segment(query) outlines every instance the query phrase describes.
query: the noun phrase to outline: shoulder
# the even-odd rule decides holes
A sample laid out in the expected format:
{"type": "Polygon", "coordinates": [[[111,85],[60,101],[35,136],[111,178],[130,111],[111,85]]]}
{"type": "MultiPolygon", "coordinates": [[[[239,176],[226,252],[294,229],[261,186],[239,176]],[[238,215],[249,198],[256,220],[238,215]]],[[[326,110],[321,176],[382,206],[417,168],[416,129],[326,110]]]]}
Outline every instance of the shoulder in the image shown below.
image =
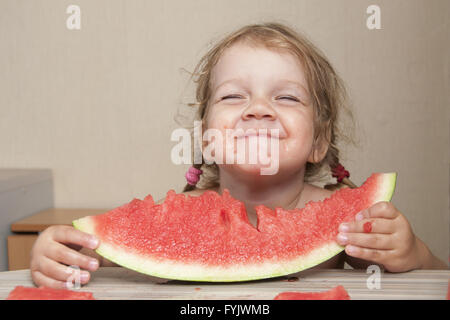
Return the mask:
{"type": "Polygon", "coordinates": [[[300,200],[297,206],[297,208],[302,208],[307,202],[312,201],[321,201],[331,196],[331,195],[335,192],[330,190],[326,189],[307,183],[306,183],[304,187],[304,194],[300,200]]]}
{"type": "Polygon", "coordinates": [[[190,191],[184,192],[181,193],[192,196],[199,196],[203,194],[204,192],[209,191],[214,191],[218,192],[218,188],[214,188],[210,189],[195,189],[190,191]]]}
{"type": "Polygon", "coordinates": [[[335,191],[330,190],[310,184],[306,184],[310,194],[314,199],[311,200],[317,201],[318,200],[322,200],[332,195],[335,191]]]}

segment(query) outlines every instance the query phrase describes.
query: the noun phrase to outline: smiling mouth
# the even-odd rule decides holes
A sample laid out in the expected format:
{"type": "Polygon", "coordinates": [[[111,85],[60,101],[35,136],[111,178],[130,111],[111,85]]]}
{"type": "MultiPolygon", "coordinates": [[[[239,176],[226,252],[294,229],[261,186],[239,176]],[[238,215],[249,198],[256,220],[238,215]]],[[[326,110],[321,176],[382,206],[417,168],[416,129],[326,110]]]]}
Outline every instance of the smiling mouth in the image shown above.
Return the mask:
{"type": "Polygon", "coordinates": [[[251,137],[262,138],[279,139],[281,138],[275,135],[273,136],[269,134],[246,134],[244,135],[237,136],[234,138],[238,139],[251,138],[251,137]]]}
{"type": "Polygon", "coordinates": [[[238,130],[233,130],[232,136],[238,139],[250,137],[266,138],[277,139],[281,139],[285,138],[285,136],[282,132],[281,134],[279,129],[248,129],[244,132],[243,129],[236,129],[238,130]]]}

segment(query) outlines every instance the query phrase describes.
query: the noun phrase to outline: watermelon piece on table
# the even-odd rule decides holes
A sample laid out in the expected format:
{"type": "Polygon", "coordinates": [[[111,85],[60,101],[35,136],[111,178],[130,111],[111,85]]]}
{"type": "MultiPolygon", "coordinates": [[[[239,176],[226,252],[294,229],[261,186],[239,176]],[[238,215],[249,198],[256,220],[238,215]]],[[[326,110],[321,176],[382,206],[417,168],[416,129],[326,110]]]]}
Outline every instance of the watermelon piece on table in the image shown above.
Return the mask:
{"type": "Polygon", "coordinates": [[[32,287],[16,286],[9,294],[6,300],[95,300],[92,293],[90,292],[75,291],[64,289],[57,289],[46,287],[38,287],[40,288],[32,287]]]}
{"type": "Polygon", "coordinates": [[[160,204],[155,204],[150,194],[144,200],[134,199],[128,203],[98,216],[89,216],[73,221],[74,228],[97,236],[101,242],[96,252],[113,262],[133,270],[146,274],[163,278],[196,281],[242,281],[269,278],[295,273],[314,266],[342,252],[344,248],[335,241],[340,223],[353,221],[356,214],[380,201],[390,201],[394,192],[396,180],[396,173],[375,173],[360,187],[354,189],[344,188],[336,191],[328,198],[321,201],[307,203],[303,209],[286,210],[279,208],[273,210],[261,205],[256,207],[258,221],[256,228],[249,222],[244,204],[240,201],[233,198],[226,189],[221,196],[213,191],[207,191],[197,197],[178,194],[170,189],[164,202],[160,204]]]}
{"type": "Polygon", "coordinates": [[[350,297],[345,289],[342,285],[340,285],[327,291],[321,292],[283,292],[277,295],[273,300],[350,300],[350,297]]]}

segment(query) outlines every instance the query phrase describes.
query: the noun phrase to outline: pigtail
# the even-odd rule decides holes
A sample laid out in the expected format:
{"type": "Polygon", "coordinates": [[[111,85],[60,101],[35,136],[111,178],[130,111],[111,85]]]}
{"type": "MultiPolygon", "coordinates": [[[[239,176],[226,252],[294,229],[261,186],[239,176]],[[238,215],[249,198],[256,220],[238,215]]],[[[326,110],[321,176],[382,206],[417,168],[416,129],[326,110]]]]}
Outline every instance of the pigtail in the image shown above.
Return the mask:
{"type": "Polygon", "coordinates": [[[324,186],[325,189],[333,191],[336,190],[340,189],[344,187],[357,188],[357,185],[356,185],[349,179],[350,175],[349,171],[347,171],[340,163],[336,156],[333,162],[330,166],[331,171],[332,173],[332,177],[334,177],[337,179],[337,183],[333,184],[328,184],[324,186]]]}
{"type": "MultiPolygon", "coordinates": [[[[187,183],[183,189],[183,192],[185,192],[193,190],[196,188],[196,185],[194,184],[187,183]]],[[[203,156],[202,158],[202,163],[192,165],[191,167],[192,167],[200,171],[203,164],[203,156]]]]}

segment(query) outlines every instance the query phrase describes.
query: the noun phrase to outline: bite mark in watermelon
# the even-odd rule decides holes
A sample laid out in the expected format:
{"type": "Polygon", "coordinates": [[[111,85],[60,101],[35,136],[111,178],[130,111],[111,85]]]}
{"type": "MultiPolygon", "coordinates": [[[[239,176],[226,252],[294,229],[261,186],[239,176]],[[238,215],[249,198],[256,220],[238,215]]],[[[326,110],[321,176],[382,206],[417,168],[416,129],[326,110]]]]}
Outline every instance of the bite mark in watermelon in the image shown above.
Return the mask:
{"type": "Polygon", "coordinates": [[[340,285],[327,291],[321,292],[283,292],[277,295],[273,300],[350,300],[350,297],[345,289],[342,285],[340,285]]]}
{"type": "Polygon", "coordinates": [[[90,292],[75,291],[64,289],[55,289],[47,287],[38,287],[40,288],[32,287],[17,286],[8,294],[7,300],[95,300],[92,293],[90,292]]]}
{"type": "Polygon", "coordinates": [[[261,205],[256,207],[258,221],[256,228],[249,222],[244,204],[232,197],[226,189],[221,196],[213,191],[207,191],[197,197],[176,193],[170,189],[163,204],[155,204],[150,194],[144,200],[134,199],[129,203],[101,215],[89,216],[73,221],[74,228],[97,236],[101,240],[96,252],[115,263],[142,273],[168,279],[223,282],[230,281],[244,281],[275,277],[295,273],[314,266],[333,257],[345,249],[335,241],[340,223],[352,221],[357,213],[380,201],[390,201],[395,188],[396,173],[375,173],[360,187],[355,189],[345,188],[336,191],[328,198],[322,201],[310,202],[302,209],[286,210],[279,208],[273,210],[261,205]]]}

